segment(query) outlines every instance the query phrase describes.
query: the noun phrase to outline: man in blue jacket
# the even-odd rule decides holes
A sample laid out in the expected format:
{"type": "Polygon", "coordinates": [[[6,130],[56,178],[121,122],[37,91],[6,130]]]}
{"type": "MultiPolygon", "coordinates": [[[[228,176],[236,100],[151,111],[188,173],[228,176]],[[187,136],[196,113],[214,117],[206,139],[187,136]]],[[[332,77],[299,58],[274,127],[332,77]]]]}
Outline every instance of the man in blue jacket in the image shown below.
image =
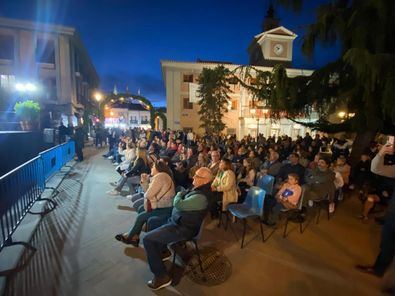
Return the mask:
{"type": "Polygon", "coordinates": [[[189,191],[180,192],[176,194],[173,204],[174,208],[169,222],[156,229],[151,231],[144,237],[143,242],[150,268],[154,275],[153,279],[146,284],[153,290],[158,290],[172,284],[172,279],[168,274],[165,266],[162,260],[163,251],[167,250],[167,245],[191,239],[198,233],[203,220],[207,213],[209,195],[211,191],[210,186],[212,175],[210,169],[204,167],[197,170],[193,178],[193,188],[189,191]]]}

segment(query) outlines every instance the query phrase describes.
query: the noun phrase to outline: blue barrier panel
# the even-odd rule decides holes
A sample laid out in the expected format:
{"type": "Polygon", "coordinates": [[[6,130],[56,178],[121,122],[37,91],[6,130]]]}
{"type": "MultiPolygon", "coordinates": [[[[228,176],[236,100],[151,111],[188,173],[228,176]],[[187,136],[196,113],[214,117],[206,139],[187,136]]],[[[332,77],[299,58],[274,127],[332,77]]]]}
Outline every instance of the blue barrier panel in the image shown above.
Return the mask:
{"type": "Polygon", "coordinates": [[[61,145],[60,145],[49,149],[40,153],[39,154],[43,162],[44,175],[46,180],[50,178],[51,176],[62,168],[63,164],[63,158],[61,145]]]}
{"type": "Polygon", "coordinates": [[[6,245],[11,243],[11,236],[23,218],[27,213],[37,199],[39,199],[45,187],[45,179],[43,173],[43,163],[40,157],[38,156],[25,163],[6,174],[0,177],[0,226],[1,230],[0,245],[0,252],[6,245]]]}
{"type": "Polygon", "coordinates": [[[73,140],[69,140],[68,142],[62,144],[61,147],[62,147],[63,165],[64,165],[68,162],[74,158],[75,152],[75,143],[73,140]]]}

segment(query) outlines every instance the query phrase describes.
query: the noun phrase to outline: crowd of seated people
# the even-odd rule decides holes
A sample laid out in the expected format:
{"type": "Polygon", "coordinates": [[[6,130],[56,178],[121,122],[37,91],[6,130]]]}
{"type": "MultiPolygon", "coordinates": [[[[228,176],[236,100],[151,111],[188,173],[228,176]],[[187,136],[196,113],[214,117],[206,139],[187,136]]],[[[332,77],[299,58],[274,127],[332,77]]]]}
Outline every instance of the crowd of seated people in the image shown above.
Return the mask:
{"type": "Polygon", "coordinates": [[[359,162],[352,168],[348,162],[349,148],[346,141],[327,137],[316,134],[314,138],[307,134],[294,140],[287,136],[266,138],[261,135],[257,139],[247,136],[240,140],[233,136],[214,136],[206,135],[199,137],[193,133],[185,133],[181,131],[144,131],[136,128],[125,132],[109,131],[109,137],[118,135],[117,139],[113,140],[106,157],[116,164],[116,171],[121,175],[118,181],[111,184],[115,187],[107,193],[112,196],[120,196],[125,183],[129,187],[126,195],[133,203],[138,215],[134,224],[128,232],[116,235],[116,240],[138,247],[143,224],[153,224],[144,240],[150,267],[156,277],[148,285],[154,289],[164,287],[171,281],[165,272],[160,259],[162,255],[168,253],[164,247],[167,243],[181,241],[181,237],[169,233],[179,226],[185,233],[183,240],[195,235],[206,211],[214,218],[226,211],[229,204],[243,202],[250,187],[256,185],[259,178],[270,174],[275,180],[273,195],[266,198],[271,201],[265,204],[270,215],[263,222],[270,225],[277,222],[279,212],[283,209],[291,209],[297,207],[302,191],[300,186],[304,186],[304,195],[303,206],[308,207],[314,205],[314,201],[327,199],[330,213],[334,211],[336,202],[352,190],[356,189],[363,203],[361,218],[366,221],[371,210],[378,203],[385,204],[391,194],[391,187],[383,187],[382,177],[374,176],[370,171],[370,160],[374,153],[373,144],[366,149],[359,162]]]}

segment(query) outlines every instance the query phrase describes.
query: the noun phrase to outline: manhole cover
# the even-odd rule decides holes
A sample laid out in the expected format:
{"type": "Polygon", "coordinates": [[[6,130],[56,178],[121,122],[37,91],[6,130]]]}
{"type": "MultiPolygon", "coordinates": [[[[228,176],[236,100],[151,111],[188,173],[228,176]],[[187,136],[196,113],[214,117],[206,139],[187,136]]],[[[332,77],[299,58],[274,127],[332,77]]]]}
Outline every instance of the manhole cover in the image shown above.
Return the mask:
{"type": "Polygon", "coordinates": [[[201,254],[203,273],[201,271],[197,255],[192,258],[189,262],[186,270],[188,278],[198,284],[202,285],[211,286],[218,285],[225,282],[231,275],[232,271],[232,267],[231,263],[227,257],[223,255],[220,251],[214,248],[204,248],[199,250],[201,254]]]}

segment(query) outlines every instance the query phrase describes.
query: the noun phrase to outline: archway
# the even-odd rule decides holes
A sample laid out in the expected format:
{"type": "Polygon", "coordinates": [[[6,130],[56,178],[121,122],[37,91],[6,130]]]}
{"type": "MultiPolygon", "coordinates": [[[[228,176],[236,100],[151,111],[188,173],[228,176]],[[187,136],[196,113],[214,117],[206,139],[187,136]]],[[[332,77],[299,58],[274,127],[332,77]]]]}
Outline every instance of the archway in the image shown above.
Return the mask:
{"type": "Polygon", "coordinates": [[[133,95],[129,93],[120,93],[118,94],[111,94],[107,96],[106,96],[101,105],[101,112],[104,114],[103,110],[105,105],[109,103],[115,103],[116,101],[120,101],[122,102],[126,100],[130,100],[131,99],[139,101],[145,105],[147,106],[147,108],[150,112],[150,124],[152,129],[155,129],[155,118],[159,116],[162,119],[163,123],[163,128],[166,129],[167,127],[167,120],[165,115],[161,112],[155,111],[155,109],[151,102],[146,98],[142,96],[138,95],[133,95]]]}

